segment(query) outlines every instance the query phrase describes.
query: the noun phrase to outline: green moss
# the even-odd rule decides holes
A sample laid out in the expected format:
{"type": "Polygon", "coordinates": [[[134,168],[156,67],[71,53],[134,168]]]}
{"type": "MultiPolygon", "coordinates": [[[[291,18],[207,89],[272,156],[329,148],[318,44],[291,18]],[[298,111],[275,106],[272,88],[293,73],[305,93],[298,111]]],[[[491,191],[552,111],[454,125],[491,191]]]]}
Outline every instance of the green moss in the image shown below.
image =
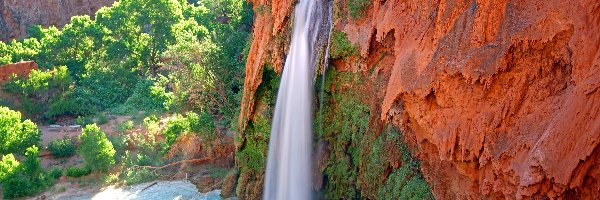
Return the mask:
{"type": "Polygon", "coordinates": [[[360,18],[364,16],[364,11],[370,4],[370,0],[348,0],[347,3],[348,14],[349,14],[351,18],[355,20],[360,18]]]}
{"type": "Polygon", "coordinates": [[[348,58],[359,54],[358,49],[355,45],[350,42],[346,34],[342,32],[334,30],[331,34],[331,36],[330,57],[333,59],[346,59],[348,58]]]}
{"type": "Polygon", "coordinates": [[[369,105],[363,102],[359,90],[366,80],[361,79],[361,75],[330,70],[326,74],[324,102],[324,129],[322,137],[329,142],[330,153],[324,173],[327,179],[324,191],[324,198],[330,199],[434,199],[420,172],[418,161],[412,158],[400,132],[391,127],[382,130],[369,123],[371,114],[369,105]]]}
{"type": "MultiPolygon", "coordinates": [[[[368,106],[360,101],[357,95],[351,91],[337,91],[333,92],[328,90],[329,95],[325,101],[325,113],[333,114],[325,119],[324,136],[330,144],[331,153],[325,173],[328,179],[327,185],[325,187],[325,198],[330,199],[353,199],[359,197],[359,192],[356,185],[358,173],[358,165],[360,158],[360,142],[369,129],[368,123],[370,114],[368,106]]],[[[330,70],[329,74],[333,73],[333,75],[327,75],[326,86],[328,88],[333,84],[339,85],[344,83],[355,84],[361,80],[350,77],[355,77],[350,73],[336,73],[330,70]]]]}

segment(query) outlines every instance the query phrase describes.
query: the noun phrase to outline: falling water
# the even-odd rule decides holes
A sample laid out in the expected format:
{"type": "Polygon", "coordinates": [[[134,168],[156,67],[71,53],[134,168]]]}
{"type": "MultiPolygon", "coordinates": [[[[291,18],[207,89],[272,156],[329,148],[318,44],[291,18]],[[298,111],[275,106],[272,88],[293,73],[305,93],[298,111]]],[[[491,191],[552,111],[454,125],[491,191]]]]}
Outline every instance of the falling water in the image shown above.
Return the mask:
{"type": "Polygon", "coordinates": [[[311,199],[312,167],[312,103],[313,79],[318,58],[323,46],[325,36],[328,41],[331,24],[331,0],[300,0],[295,9],[294,26],[290,49],[284,68],[277,99],[270,138],[264,195],[264,199],[284,199],[288,200],[299,199],[311,199]]]}

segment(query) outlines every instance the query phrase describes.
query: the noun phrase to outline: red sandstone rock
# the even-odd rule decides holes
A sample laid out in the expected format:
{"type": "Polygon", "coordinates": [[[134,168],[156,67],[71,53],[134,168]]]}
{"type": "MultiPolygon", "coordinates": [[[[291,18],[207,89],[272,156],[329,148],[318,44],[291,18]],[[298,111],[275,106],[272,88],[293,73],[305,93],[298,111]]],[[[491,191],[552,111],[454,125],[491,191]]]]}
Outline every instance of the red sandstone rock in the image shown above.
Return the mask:
{"type": "Polygon", "coordinates": [[[89,15],[93,17],[96,11],[103,6],[110,6],[116,0],[2,0],[0,3],[0,40],[5,41],[11,39],[15,39],[24,37],[28,28],[33,25],[54,26],[61,27],[70,21],[71,17],[77,15],[89,15]]]}
{"type": "Polygon", "coordinates": [[[31,70],[36,69],[38,69],[38,65],[35,62],[31,61],[23,61],[25,62],[20,62],[6,65],[0,66],[0,83],[4,83],[5,81],[9,80],[12,75],[15,74],[18,76],[28,76],[31,70]]]}
{"type": "MultiPolygon", "coordinates": [[[[342,19],[335,28],[346,33],[351,41],[358,45],[363,62],[357,68],[345,62],[336,62],[336,69],[366,71],[369,63],[381,56],[372,45],[374,41],[393,46],[393,59],[384,59],[378,70],[392,70],[383,100],[375,105],[381,109],[380,120],[400,125],[422,163],[422,170],[437,199],[470,199],[491,198],[495,199],[537,197],[592,199],[600,195],[600,101],[600,2],[596,0],[564,1],[556,0],[500,1],[482,0],[433,1],[415,0],[408,1],[388,0],[372,2],[364,17],[355,21],[342,19]]],[[[273,11],[273,15],[257,15],[253,44],[248,61],[240,128],[244,128],[246,120],[253,116],[254,92],[260,83],[262,68],[275,31],[280,28],[274,21],[281,21],[283,14],[273,11]]],[[[288,10],[285,15],[289,15],[291,1],[274,1],[272,10],[288,10]]]]}

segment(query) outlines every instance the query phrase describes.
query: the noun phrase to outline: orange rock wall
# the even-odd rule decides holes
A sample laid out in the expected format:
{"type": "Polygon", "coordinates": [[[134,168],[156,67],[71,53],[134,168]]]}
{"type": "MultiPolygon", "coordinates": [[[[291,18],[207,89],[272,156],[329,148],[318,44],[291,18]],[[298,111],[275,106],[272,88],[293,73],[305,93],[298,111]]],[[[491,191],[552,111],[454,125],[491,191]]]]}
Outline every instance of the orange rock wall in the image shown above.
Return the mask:
{"type": "Polygon", "coordinates": [[[38,69],[38,65],[35,62],[31,61],[23,61],[25,62],[20,62],[6,65],[0,66],[0,84],[5,82],[10,79],[10,78],[14,73],[18,76],[28,76],[31,70],[36,69],[38,69]]]}
{"type": "Polygon", "coordinates": [[[12,39],[16,39],[24,37],[28,28],[33,25],[54,26],[60,27],[69,22],[72,16],[79,15],[89,15],[93,16],[97,10],[104,6],[112,5],[115,0],[2,0],[0,3],[0,41],[6,41],[12,39]]]}
{"type": "MultiPolygon", "coordinates": [[[[344,17],[335,19],[335,29],[346,33],[351,42],[360,48],[359,62],[334,62],[337,70],[365,73],[372,65],[367,64],[381,56],[371,44],[388,42],[393,48],[391,62],[383,62],[378,70],[391,72],[384,91],[371,91],[384,96],[381,102],[370,105],[381,109],[380,121],[401,126],[417,157],[421,160],[423,173],[437,199],[470,199],[491,198],[495,199],[537,197],[592,199],[600,195],[600,30],[600,0],[565,1],[557,0],[510,1],[506,0],[438,0],[434,1],[414,0],[372,1],[361,19],[354,20],[344,17]]],[[[254,93],[261,81],[262,64],[281,59],[276,52],[286,48],[276,48],[272,41],[291,12],[293,0],[279,1],[254,0],[254,6],[265,5],[274,11],[256,15],[254,38],[247,65],[240,128],[244,128],[247,120],[253,116],[254,93]]],[[[335,4],[342,7],[340,12],[346,16],[345,0],[336,0],[335,4]]]]}

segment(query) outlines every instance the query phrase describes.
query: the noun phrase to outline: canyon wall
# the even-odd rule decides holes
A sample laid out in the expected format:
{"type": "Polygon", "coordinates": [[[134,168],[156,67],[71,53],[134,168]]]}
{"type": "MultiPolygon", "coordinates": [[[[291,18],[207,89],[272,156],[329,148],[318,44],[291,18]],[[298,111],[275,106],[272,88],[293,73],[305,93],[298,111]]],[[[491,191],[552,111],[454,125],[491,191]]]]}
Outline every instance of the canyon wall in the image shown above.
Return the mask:
{"type": "Polygon", "coordinates": [[[0,41],[6,41],[12,39],[18,39],[26,36],[26,32],[29,27],[34,25],[53,26],[61,27],[70,21],[71,17],[77,15],[89,15],[93,17],[96,11],[103,6],[110,6],[116,0],[4,0],[0,2],[0,41]]]}
{"type": "MultiPolygon", "coordinates": [[[[362,0],[334,0],[334,32],[342,32],[357,49],[356,54],[330,61],[337,71],[354,73],[372,79],[366,81],[381,86],[361,91],[361,96],[373,97],[368,103],[374,116],[369,119],[369,126],[385,124],[400,127],[412,153],[420,161],[423,175],[437,199],[518,199],[532,197],[591,199],[600,195],[600,2],[595,0],[564,1],[558,0],[531,0],[525,1],[493,0],[443,0],[435,1],[413,0],[406,1],[394,0],[369,1],[356,17],[355,4],[362,0]]],[[[252,0],[256,13],[253,41],[247,63],[244,93],[239,123],[240,137],[244,138],[246,129],[263,111],[257,92],[263,81],[264,64],[271,66],[279,74],[286,52],[286,32],[295,0],[252,0]]],[[[261,178],[257,175],[255,187],[259,188],[261,178]]],[[[248,185],[248,180],[241,176],[240,181],[248,185]]]]}

